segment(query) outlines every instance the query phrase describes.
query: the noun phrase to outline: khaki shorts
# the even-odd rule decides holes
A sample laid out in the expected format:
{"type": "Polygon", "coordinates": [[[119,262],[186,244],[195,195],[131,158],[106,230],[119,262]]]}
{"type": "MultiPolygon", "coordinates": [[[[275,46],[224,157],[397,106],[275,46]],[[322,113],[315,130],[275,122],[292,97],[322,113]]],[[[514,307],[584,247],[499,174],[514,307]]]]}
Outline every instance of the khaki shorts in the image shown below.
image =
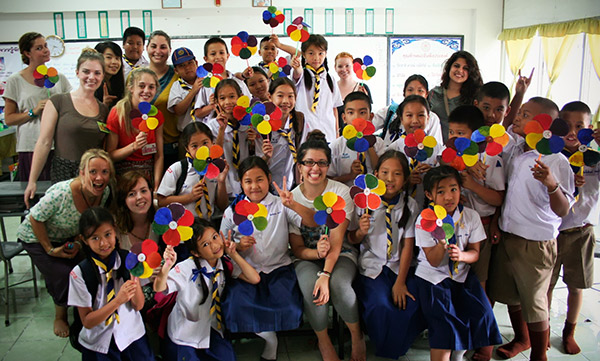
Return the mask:
{"type": "Polygon", "coordinates": [[[480,282],[486,282],[488,279],[488,274],[490,262],[492,245],[490,238],[489,229],[490,225],[488,224],[483,226],[487,237],[482,241],[480,243],[480,247],[479,258],[477,262],[471,264],[471,268],[476,275],[480,282]]]}
{"type": "Polygon", "coordinates": [[[593,282],[594,264],[594,251],[595,243],[594,228],[590,226],[571,230],[561,231],[557,239],[557,246],[558,252],[556,264],[554,268],[552,276],[551,287],[554,288],[559,276],[560,269],[563,268],[563,280],[568,286],[580,289],[584,289],[592,287],[593,282]]]}
{"type": "Polygon", "coordinates": [[[493,259],[488,285],[489,295],[492,300],[509,305],[521,305],[523,316],[527,323],[539,322],[548,320],[548,311],[547,292],[549,288],[552,274],[557,255],[556,239],[545,241],[530,241],[516,235],[508,233],[503,233],[493,259]]]}

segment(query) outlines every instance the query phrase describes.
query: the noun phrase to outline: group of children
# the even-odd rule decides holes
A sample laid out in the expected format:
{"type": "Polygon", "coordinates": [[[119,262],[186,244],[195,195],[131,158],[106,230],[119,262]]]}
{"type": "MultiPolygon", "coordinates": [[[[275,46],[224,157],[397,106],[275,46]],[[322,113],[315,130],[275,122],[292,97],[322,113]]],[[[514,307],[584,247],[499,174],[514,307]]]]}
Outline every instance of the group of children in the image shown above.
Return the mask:
{"type": "MultiPolygon", "coordinates": [[[[459,172],[441,160],[444,147],[460,137],[467,138],[483,126],[502,123],[510,112],[508,88],[495,81],[480,86],[473,104],[460,105],[448,114],[448,140],[444,139],[440,122],[429,107],[427,81],[418,74],[406,79],[404,100],[389,117],[373,113],[368,94],[353,91],[343,99],[327,70],[327,41],[321,35],[312,35],[302,44],[301,57],[291,57],[292,72],[289,77],[273,77],[266,65],[276,59],[276,49],[282,47],[275,35],[261,40],[262,63],[239,74],[227,70],[228,48],[223,40],[211,37],[204,46],[205,62],[223,67],[223,79],[211,90],[196,75],[197,61],[190,49],[178,48],[171,55],[179,80],[172,86],[167,107],[179,117],[180,144],[188,156],[170,165],[164,174],[154,175],[156,196],[161,207],[178,202],[195,215],[187,249],[162,245],[164,263],[152,276],[155,293],[177,293],[161,348],[165,360],[236,360],[226,332],[251,332],[266,340],[261,360],[277,359],[277,331],[297,329],[304,314],[315,331],[323,360],[338,359],[327,333],[327,305],[330,300],[349,328],[352,338],[352,360],[365,360],[366,352],[361,320],[378,356],[396,359],[406,353],[419,333],[427,328],[432,360],[460,360],[466,350],[475,350],[474,360],[490,360],[493,346],[502,343],[492,309],[494,301],[507,304],[516,339],[496,350],[505,359],[531,347],[531,360],[545,360],[549,337],[549,301],[561,267],[569,290],[569,310],[562,337],[566,353],[579,352],[573,334],[581,302],[581,289],[591,287],[594,239],[592,226],[598,219],[599,166],[572,170],[567,157],[579,149],[578,130],[590,127],[590,109],[580,101],[567,104],[561,111],[550,99],[535,97],[522,105],[508,129],[509,143],[495,156],[479,154],[476,165],[459,172]],[[563,154],[540,155],[525,142],[525,127],[540,113],[565,120],[569,127],[563,154]],[[233,115],[243,95],[274,103],[281,111],[282,127],[265,136],[233,115]],[[358,118],[374,123],[381,133],[364,153],[350,149],[337,126],[337,107],[343,105],[342,121],[349,127],[358,118]],[[384,182],[385,190],[375,210],[355,206],[349,190],[357,176],[371,173],[384,182]],[[222,146],[226,164],[215,179],[199,175],[191,162],[201,147],[222,146]],[[266,207],[266,227],[243,235],[236,220],[236,208],[242,201],[266,207]],[[420,129],[437,141],[426,160],[419,161],[405,155],[406,138],[420,129]],[[421,211],[428,208],[440,218],[449,215],[455,232],[449,239],[438,239],[424,229],[421,211]],[[314,216],[324,203],[319,196],[332,191],[343,206],[329,206],[328,214],[345,209],[345,217],[333,226],[317,225],[314,216]],[[182,250],[192,257],[178,262],[182,250]]],[[[89,295],[78,265],[71,274],[69,305],[76,306],[84,328],[78,338],[86,350],[100,354],[122,353],[122,359],[152,359],[140,314],[144,301],[139,280],[121,275],[122,259],[111,214],[100,208],[91,208],[81,216],[80,232],[101,283],[96,295],[89,295]]],[[[155,97],[145,89],[155,81],[141,76],[131,78],[133,104],[155,97]]],[[[142,151],[146,142],[133,140],[132,152],[142,151]]]]}

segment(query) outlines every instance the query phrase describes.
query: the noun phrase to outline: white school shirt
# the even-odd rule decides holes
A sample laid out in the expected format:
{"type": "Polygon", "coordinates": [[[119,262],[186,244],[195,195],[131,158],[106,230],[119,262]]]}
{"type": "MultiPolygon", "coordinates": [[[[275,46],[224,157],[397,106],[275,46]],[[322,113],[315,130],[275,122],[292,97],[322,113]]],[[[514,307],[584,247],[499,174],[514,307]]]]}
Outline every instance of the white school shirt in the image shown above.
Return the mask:
{"type": "MultiPolygon", "coordinates": [[[[434,137],[439,144],[443,144],[442,132],[440,122],[439,116],[432,111],[430,111],[428,120],[424,128],[425,133],[434,137]]],[[[373,123],[376,127],[376,129],[382,129],[384,125],[385,119],[390,106],[388,106],[379,110],[375,115],[373,119],[373,123]]],[[[385,145],[388,146],[392,143],[391,135],[389,129],[389,125],[396,117],[396,113],[393,113],[388,124],[388,130],[384,139],[385,145]]],[[[404,131],[404,127],[400,123],[400,131],[403,132],[404,131]]]]}
{"type": "MultiPolygon", "coordinates": [[[[200,274],[194,283],[192,282],[193,270],[197,268],[192,258],[183,261],[174,266],[169,272],[167,283],[167,289],[163,292],[167,294],[177,291],[176,302],[168,319],[168,335],[173,342],[178,345],[192,347],[196,349],[210,349],[210,335],[211,327],[223,336],[223,330],[217,330],[216,311],[211,317],[210,312],[212,300],[211,296],[212,288],[212,279],[200,274]],[[202,292],[202,285],[198,282],[205,282],[209,293],[204,303],[200,306],[200,302],[204,296],[202,292]]],[[[222,261],[218,259],[216,269],[222,271],[217,278],[219,295],[222,295],[225,285],[225,277],[222,261]]],[[[205,267],[210,273],[213,269],[206,260],[200,258],[200,266],[205,267]]]]}
{"type": "Polygon", "coordinates": [[[600,164],[597,164],[593,167],[584,166],[584,173],[585,183],[582,187],[578,187],[579,191],[578,199],[572,206],[567,215],[563,217],[559,230],[564,230],[583,226],[587,224],[597,225],[600,217],[600,211],[598,207],[600,180],[600,164]]]}
{"type": "MultiPolygon", "coordinates": [[[[286,186],[289,191],[294,183],[294,168],[295,164],[286,138],[278,132],[270,132],[269,138],[273,148],[273,152],[272,157],[268,160],[268,165],[271,172],[272,179],[279,187],[283,189],[283,177],[286,176],[286,186]]],[[[289,123],[289,117],[282,130],[289,133],[292,142],[295,142],[295,133],[289,123]]],[[[257,138],[260,146],[256,148],[256,155],[260,157],[264,156],[262,149],[262,137],[257,138]]]]}
{"type": "MultiPolygon", "coordinates": [[[[530,150],[513,159],[509,173],[507,192],[499,221],[499,225],[502,230],[519,236],[532,241],[545,241],[557,238],[562,218],[555,214],[550,207],[550,198],[547,187],[533,177],[531,169],[536,165],[535,161],[540,153],[534,150],[530,150]]],[[[550,155],[542,155],[541,161],[547,165],[558,182],[563,193],[566,197],[571,207],[574,201],[573,193],[575,189],[574,184],[574,176],[569,163],[565,156],[561,154],[552,154],[550,155]]]]}
{"type": "MultiPolygon", "coordinates": [[[[126,84],[128,74],[133,70],[132,66],[129,65],[125,59],[122,59],[123,73],[124,78],[126,84]]],[[[140,67],[144,68],[149,66],[149,61],[142,55],[134,65],[136,68],[140,67]]]]}
{"type": "Polygon", "coordinates": [[[519,135],[512,132],[512,125],[508,128],[507,133],[509,136],[509,140],[507,144],[503,149],[500,155],[503,160],[505,169],[505,174],[507,181],[510,175],[511,164],[515,158],[524,153],[524,147],[526,144],[525,138],[519,135]]]}
{"type": "MultiPolygon", "coordinates": [[[[310,248],[315,249],[318,241],[323,233],[325,235],[325,226],[311,227],[303,225],[299,227],[294,224],[289,224],[290,233],[302,236],[305,246],[310,248]]],[[[344,184],[328,178],[323,194],[332,192],[342,197],[345,201],[345,205],[344,209],[346,213],[346,219],[351,220],[354,210],[354,204],[349,192],[350,188],[344,184]]],[[[291,191],[295,201],[308,208],[317,211],[313,204],[315,200],[308,200],[302,192],[299,185],[291,191]]],[[[356,248],[348,243],[345,234],[341,250],[340,257],[347,257],[355,263],[357,262],[357,252],[356,248]]]]}
{"type": "MultiPolygon", "coordinates": [[[[229,196],[241,193],[242,189],[238,177],[237,169],[233,163],[233,130],[231,126],[227,126],[224,133],[224,140],[223,149],[225,158],[229,166],[229,170],[227,174],[227,191],[229,196]]],[[[250,155],[248,144],[248,130],[251,126],[240,125],[238,129],[239,160],[239,164],[250,155]]],[[[216,139],[219,132],[219,128],[220,126],[216,118],[211,118],[206,124],[211,130],[216,139]]],[[[255,150],[261,146],[257,138],[255,142],[255,150]]]]}
{"type": "MultiPolygon", "coordinates": [[[[486,177],[485,181],[481,181],[475,178],[474,177],[475,182],[493,190],[500,191],[504,191],[506,182],[505,173],[505,169],[502,158],[498,155],[494,156],[485,155],[481,152],[479,155],[479,160],[483,163],[488,166],[486,173],[486,177]]],[[[465,196],[466,200],[464,203],[465,206],[475,210],[482,217],[492,216],[496,211],[496,207],[489,204],[483,200],[474,192],[463,187],[460,194],[465,196]]]]}
{"type": "MultiPolygon", "coordinates": [[[[106,326],[104,320],[99,324],[91,329],[82,328],[78,338],[81,345],[87,349],[98,353],[107,354],[109,350],[111,341],[113,336],[118,349],[122,351],[132,343],[145,335],[144,323],[140,313],[133,308],[129,301],[119,306],[118,311],[120,322],[115,319],[110,325],[106,326]]],[[[103,270],[98,267],[101,279],[97,292],[93,300],[88,290],[79,265],[74,267],[69,276],[69,282],[68,305],[75,307],[90,307],[94,310],[98,310],[106,305],[106,275],[103,270]]],[[[123,279],[115,278],[114,284],[115,298],[124,282],[123,279]]],[[[121,264],[121,260],[118,253],[113,268],[113,275],[115,275],[117,270],[121,264]]]]}
{"type": "MultiPolygon", "coordinates": [[[[166,197],[175,195],[177,181],[182,172],[181,162],[177,161],[170,166],[165,173],[158,188],[157,193],[158,194],[166,197]]],[[[188,160],[188,165],[187,174],[184,182],[178,195],[190,194],[194,186],[200,181],[200,177],[188,160]]],[[[212,179],[204,178],[208,189],[209,201],[212,208],[212,213],[217,212],[216,203],[217,185],[218,183],[216,178],[212,179]]],[[[205,196],[201,196],[201,209],[203,218],[210,220],[207,212],[205,196]]],[[[198,216],[196,212],[196,201],[182,205],[187,209],[191,211],[195,216],[198,216]]]]}
{"type": "MultiPolygon", "coordinates": [[[[252,236],[256,239],[256,244],[247,250],[239,253],[258,273],[262,272],[267,274],[280,267],[288,265],[292,263],[290,256],[289,243],[289,223],[300,228],[301,221],[301,217],[295,212],[283,205],[279,197],[273,195],[269,193],[260,203],[264,205],[268,212],[266,229],[262,231],[255,230],[252,236]]],[[[220,231],[226,234],[231,230],[233,238],[238,244],[241,240],[242,234],[238,231],[238,227],[235,223],[233,218],[234,210],[229,206],[224,213],[221,224],[220,231]]],[[[234,267],[239,268],[234,261],[234,267]]],[[[234,271],[234,275],[240,273],[234,271]]]]}
{"type": "MultiPolygon", "coordinates": [[[[178,104],[188,95],[191,90],[183,89],[182,83],[190,87],[191,88],[193,86],[181,78],[178,80],[174,81],[169,94],[167,106],[167,110],[175,114],[174,108],[178,104]]],[[[178,116],[177,129],[180,132],[189,124],[194,121],[191,115],[191,112],[194,108],[195,99],[190,105],[184,114],[178,116]]]]}
{"type": "MultiPolygon", "coordinates": [[[[348,140],[343,137],[341,137],[334,140],[330,145],[332,162],[328,169],[327,176],[330,177],[336,177],[345,175],[349,173],[354,160],[358,159],[358,152],[355,151],[348,148],[346,144],[348,140]]],[[[379,137],[376,137],[376,142],[373,147],[377,155],[380,156],[386,151],[383,140],[379,137]]],[[[371,160],[368,151],[364,152],[366,167],[366,173],[372,173],[375,165],[371,163],[371,160]]],[[[350,187],[354,184],[354,178],[344,183],[350,187]]]]}
{"type": "MultiPolygon", "coordinates": [[[[320,89],[319,102],[314,113],[311,108],[313,102],[315,78],[314,74],[310,71],[312,78],[312,86],[310,90],[306,88],[304,82],[304,70],[299,78],[296,82],[297,94],[295,109],[303,113],[305,117],[304,128],[301,143],[305,142],[309,132],[315,129],[318,129],[325,134],[327,142],[330,143],[339,137],[336,131],[336,123],[334,111],[338,112],[336,108],[343,105],[343,103],[337,82],[333,81],[333,91],[329,86],[327,79],[327,70],[320,75],[320,89]]],[[[292,72],[290,79],[294,81],[292,72]]]]}
{"type": "MultiPolygon", "coordinates": [[[[433,284],[437,284],[450,277],[449,266],[450,260],[447,251],[444,255],[441,262],[437,267],[433,267],[427,259],[423,247],[434,247],[438,242],[430,233],[422,229],[421,225],[421,215],[416,220],[415,245],[420,247],[418,257],[418,262],[415,273],[419,277],[433,284]]],[[[460,250],[466,250],[468,243],[477,243],[487,238],[480,217],[474,210],[464,207],[461,218],[458,206],[452,217],[454,221],[457,244],[460,250]]],[[[469,271],[470,265],[464,262],[459,262],[457,274],[452,275],[453,280],[460,283],[464,283],[469,271]]]]}
{"type": "MultiPolygon", "coordinates": [[[[210,104],[210,96],[214,94],[214,88],[208,88],[202,87],[196,97],[196,101],[193,107],[195,109],[199,109],[209,104],[210,104]]],[[[229,71],[226,71],[227,76],[223,79],[233,79],[239,86],[242,92],[242,95],[247,95],[251,100],[253,97],[246,85],[243,81],[237,78],[234,74],[229,71]]],[[[212,112],[203,118],[197,118],[196,122],[197,121],[201,121],[206,123],[214,116],[213,112],[212,112]]]]}
{"type": "MultiPolygon", "coordinates": [[[[408,210],[410,215],[404,228],[398,230],[398,222],[402,218],[404,207],[404,194],[401,194],[399,201],[394,207],[391,212],[392,232],[392,240],[391,257],[387,260],[387,229],[385,216],[386,212],[386,207],[382,204],[375,210],[370,212],[370,226],[367,234],[360,245],[360,253],[358,263],[358,268],[360,273],[365,276],[374,279],[379,276],[384,266],[390,268],[394,273],[398,274],[402,249],[401,238],[415,238],[415,222],[419,212],[419,208],[415,200],[409,196],[408,201],[408,210]]],[[[359,208],[355,208],[354,215],[348,229],[350,231],[358,229],[360,218],[365,211],[359,208]]]]}

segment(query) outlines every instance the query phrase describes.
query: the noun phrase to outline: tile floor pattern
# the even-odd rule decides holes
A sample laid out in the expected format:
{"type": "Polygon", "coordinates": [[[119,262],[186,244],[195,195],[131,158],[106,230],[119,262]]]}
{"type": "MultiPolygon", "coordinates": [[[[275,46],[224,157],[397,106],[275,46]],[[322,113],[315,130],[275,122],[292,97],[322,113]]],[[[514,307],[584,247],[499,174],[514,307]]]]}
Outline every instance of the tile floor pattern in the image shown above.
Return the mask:
{"type": "MultiPolygon", "coordinates": [[[[31,360],[42,361],[54,361],[79,360],[82,356],[71,347],[67,340],[55,337],[52,331],[53,323],[53,302],[43,287],[43,281],[39,299],[34,298],[32,282],[10,288],[11,306],[11,324],[8,328],[0,324],[0,361],[27,361],[31,360]]],[[[592,288],[584,291],[584,303],[577,327],[576,338],[582,350],[580,354],[572,356],[561,353],[561,335],[566,309],[567,288],[560,280],[555,290],[551,318],[551,339],[552,347],[548,352],[548,359],[571,361],[600,360],[600,259],[595,260],[595,278],[596,282],[592,288]]],[[[316,337],[312,336],[281,337],[278,352],[278,361],[309,361],[321,360],[316,344],[316,337]]],[[[258,361],[264,342],[259,339],[247,339],[233,342],[239,361],[258,361]]],[[[418,339],[408,353],[400,360],[430,360],[427,339],[418,339]]],[[[14,273],[9,276],[12,283],[31,276],[28,257],[16,257],[13,261],[14,273]]],[[[503,338],[508,341],[513,336],[505,305],[497,305],[494,310],[503,338]]],[[[9,239],[14,240],[18,219],[7,217],[6,222],[9,239]]],[[[373,347],[367,342],[368,349],[367,360],[388,360],[375,357],[373,347]]],[[[516,356],[513,360],[528,360],[529,351],[516,356]]],[[[4,318],[5,306],[3,298],[0,307],[0,315],[4,318]]],[[[345,346],[347,360],[350,354],[350,344],[348,341],[345,346]]],[[[4,284],[3,269],[0,284],[4,284]]]]}

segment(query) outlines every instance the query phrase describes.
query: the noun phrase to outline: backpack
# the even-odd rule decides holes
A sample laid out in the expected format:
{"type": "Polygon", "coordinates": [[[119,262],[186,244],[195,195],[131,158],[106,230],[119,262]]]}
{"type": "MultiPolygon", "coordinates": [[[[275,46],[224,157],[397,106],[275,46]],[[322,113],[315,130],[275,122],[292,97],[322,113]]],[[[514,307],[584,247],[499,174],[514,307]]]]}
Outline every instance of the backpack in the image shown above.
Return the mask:
{"type": "MultiPolygon", "coordinates": [[[[96,265],[91,262],[88,257],[78,264],[81,270],[83,279],[86,285],[88,291],[92,297],[92,302],[95,299],[100,281],[98,274],[95,269],[96,265]]],[[[80,333],[83,327],[77,308],[75,308],[73,314],[74,318],[69,327],[69,340],[73,348],[74,348],[82,353],[83,348],[78,339],[80,333]]],[[[119,249],[118,253],[121,260],[121,266],[117,269],[115,279],[120,278],[126,281],[130,279],[130,274],[125,265],[125,259],[129,253],[128,251],[119,249]]]]}
{"type": "Polygon", "coordinates": [[[389,129],[389,126],[392,118],[395,114],[398,108],[399,104],[393,103],[389,106],[387,113],[386,111],[386,115],[383,126],[383,130],[381,134],[381,139],[385,139],[386,136],[389,129]]]}
{"type": "Polygon", "coordinates": [[[179,195],[179,192],[180,193],[184,183],[187,176],[187,174],[189,163],[186,158],[180,160],[181,166],[182,171],[178,178],[176,182],[176,186],[174,195],[179,195]]]}

